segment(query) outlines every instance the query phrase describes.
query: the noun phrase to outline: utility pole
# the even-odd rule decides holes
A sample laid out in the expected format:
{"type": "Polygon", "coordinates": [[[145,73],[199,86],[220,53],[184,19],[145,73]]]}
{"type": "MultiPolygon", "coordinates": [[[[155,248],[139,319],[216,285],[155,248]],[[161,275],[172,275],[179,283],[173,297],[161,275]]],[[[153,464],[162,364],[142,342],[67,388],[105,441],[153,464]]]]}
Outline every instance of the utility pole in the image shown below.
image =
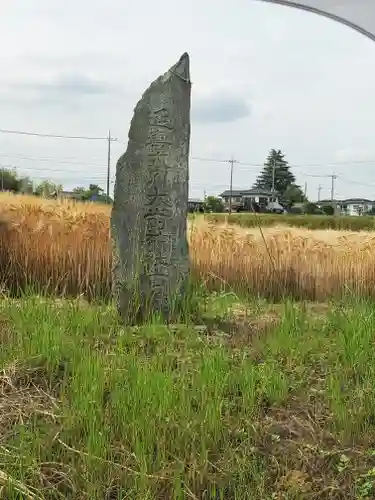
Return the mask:
{"type": "Polygon", "coordinates": [[[237,161],[233,159],[233,155],[231,159],[231,160],[227,161],[230,163],[230,192],[229,209],[229,213],[233,212],[232,211],[232,203],[233,185],[233,173],[234,163],[237,163],[237,161]]]}
{"type": "Polygon", "coordinates": [[[108,134],[108,148],[107,167],[107,203],[109,203],[109,199],[110,181],[110,170],[111,150],[111,133],[109,129],[108,134]]]}
{"type": "Polygon", "coordinates": [[[304,189],[304,196],[306,200],[307,197],[307,182],[305,182],[304,189]]]}
{"type": "Polygon", "coordinates": [[[107,187],[106,191],[107,199],[107,203],[109,203],[109,199],[110,199],[109,195],[110,187],[110,178],[111,170],[110,172],[111,154],[111,143],[114,142],[118,141],[118,138],[113,138],[109,129],[107,139],[108,143],[108,147],[107,166],[107,187]]]}
{"type": "Polygon", "coordinates": [[[334,182],[337,178],[338,176],[334,174],[332,174],[331,176],[330,174],[331,180],[331,202],[335,201],[334,200],[334,182]]]}
{"type": "MultiPolygon", "coordinates": [[[[331,201],[333,205],[334,197],[335,181],[338,177],[339,176],[335,174],[327,175],[319,175],[307,174],[308,177],[325,178],[331,178],[331,201]]],[[[319,186],[318,190],[319,196],[320,194],[321,186],[319,186]]]]}
{"type": "Polygon", "coordinates": [[[322,187],[320,184],[318,187],[318,202],[320,202],[320,196],[322,188],[322,187]]]}

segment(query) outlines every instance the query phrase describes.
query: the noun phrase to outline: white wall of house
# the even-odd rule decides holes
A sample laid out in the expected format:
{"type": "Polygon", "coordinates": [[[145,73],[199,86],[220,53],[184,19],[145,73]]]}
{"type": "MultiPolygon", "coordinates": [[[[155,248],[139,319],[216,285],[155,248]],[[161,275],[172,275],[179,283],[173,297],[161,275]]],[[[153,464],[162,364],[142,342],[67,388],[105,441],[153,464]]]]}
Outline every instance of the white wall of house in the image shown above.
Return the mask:
{"type": "Polygon", "coordinates": [[[356,216],[367,213],[368,212],[373,208],[374,204],[370,203],[350,203],[352,204],[347,204],[346,207],[345,212],[347,215],[356,216]]]}
{"type": "MultiPolygon", "coordinates": [[[[274,196],[262,195],[253,195],[233,196],[231,200],[232,209],[244,204],[245,200],[250,200],[258,204],[262,204],[266,206],[273,202],[279,204],[279,196],[275,194],[274,196]]],[[[226,207],[228,207],[230,203],[230,197],[224,197],[223,199],[226,207]]]]}
{"type": "MultiPolygon", "coordinates": [[[[239,204],[243,202],[243,197],[241,196],[234,196],[236,197],[232,197],[232,204],[236,203],[239,204]]],[[[227,198],[229,204],[229,202],[230,198],[227,198]]]]}

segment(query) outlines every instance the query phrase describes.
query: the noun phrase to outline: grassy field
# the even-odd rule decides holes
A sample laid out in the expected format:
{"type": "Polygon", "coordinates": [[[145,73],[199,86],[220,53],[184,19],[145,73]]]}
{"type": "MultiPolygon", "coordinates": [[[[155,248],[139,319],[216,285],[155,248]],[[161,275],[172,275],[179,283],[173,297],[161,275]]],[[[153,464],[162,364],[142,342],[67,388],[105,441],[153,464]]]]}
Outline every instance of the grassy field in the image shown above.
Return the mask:
{"type": "Polygon", "coordinates": [[[0,498],[8,500],[121,500],[354,500],[375,498],[375,310],[372,304],[374,275],[374,236],[371,232],[317,231],[286,227],[255,229],[208,223],[202,219],[190,220],[190,245],[196,285],[193,310],[186,310],[182,323],[166,326],[156,322],[140,327],[122,327],[110,301],[84,300],[110,298],[109,209],[105,206],[64,204],[4,196],[0,200],[0,339],[0,498]],[[30,292],[30,286],[42,293],[38,296],[30,292]]]}
{"type": "Polygon", "coordinates": [[[265,214],[241,213],[236,213],[232,214],[205,214],[205,220],[220,224],[226,223],[238,225],[248,228],[258,227],[259,225],[263,227],[269,227],[277,225],[282,225],[290,227],[296,227],[317,230],[325,229],[355,231],[371,231],[375,230],[375,216],[337,216],[315,215],[297,215],[289,214],[285,215],[265,214]]]}
{"type": "Polygon", "coordinates": [[[122,328],[110,306],[88,306],[83,303],[26,297],[19,301],[4,299],[2,304],[1,327],[0,467],[1,499],[117,499],[150,500],[218,499],[229,500],[371,499],[375,497],[375,354],[374,347],[375,313],[372,304],[360,303],[341,305],[292,304],[276,305],[240,301],[229,294],[202,299],[201,316],[183,325],[164,326],[156,324],[130,329],[122,328]]]}

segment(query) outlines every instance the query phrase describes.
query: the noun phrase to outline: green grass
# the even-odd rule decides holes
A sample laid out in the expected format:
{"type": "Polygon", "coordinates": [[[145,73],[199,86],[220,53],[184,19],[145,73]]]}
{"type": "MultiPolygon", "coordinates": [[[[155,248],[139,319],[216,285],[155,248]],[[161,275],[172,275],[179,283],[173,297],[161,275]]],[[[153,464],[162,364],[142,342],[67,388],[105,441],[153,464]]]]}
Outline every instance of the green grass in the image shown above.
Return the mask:
{"type": "Polygon", "coordinates": [[[202,318],[198,323],[169,326],[155,324],[136,328],[122,328],[112,307],[34,298],[2,301],[0,327],[2,371],[0,381],[0,498],[9,499],[178,500],[365,499],[375,498],[375,308],[369,303],[268,305],[260,302],[239,303],[232,295],[210,296],[201,304],[202,318]]]}
{"type": "Polygon", "coordinates": [[[320,229],[349,230],[348,231],[375,231],[375,217],[371,216],[336,216],[314,215],[297,215],[289,214],[285,215],[265,214],[241,213],[235,213],[233,214],[204,214],[206,220],[216,223],[226,223],[234,224],[249,228],[261,226],[263,227],[279,225],[285,225],[293,227],[298,227],[315,230],[320,229]]]}

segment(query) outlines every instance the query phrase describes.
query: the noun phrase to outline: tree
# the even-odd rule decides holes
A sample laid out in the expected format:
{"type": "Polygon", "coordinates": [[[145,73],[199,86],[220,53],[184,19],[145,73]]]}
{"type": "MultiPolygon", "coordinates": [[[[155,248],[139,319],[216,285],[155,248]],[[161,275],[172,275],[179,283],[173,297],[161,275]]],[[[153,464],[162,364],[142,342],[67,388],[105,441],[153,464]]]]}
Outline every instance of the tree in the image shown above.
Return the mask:
{"type": "Polygon", "coordinates": [[[331,205],[324,205],[322,208],[322,210],[324,214],[329,216],[334,215],[334,207],[331,205]]]}
{"type": "Polygon", "coordinates": [[[63,186],[61,184],[57,184],[52,181],[46,180],[40,183],[37,187],[35,191],[35,192],[38,196],[49,197],[53,195],[54,193],[58,193],[62,191],[63,190],[63,186]]]}
{"type": "Polygon", "coordinates": [[[88,189],[87,192],[87,196],[89,200],[95,201],[99,201],[104,195],[104,190],[97,185],[95,184],[90,184],[88,189]]]}
{"type": "Polygon", "coordinates": [[[263,189],[271,192],[274,186],[275,191],[286,204],[291,205],[296,203],[305,201],[305,197],[301,188],[296,183],[295,175],[291,171],[288,162],[284,159],[285,155],[279,150],[271,149],[263,168],[254,185],[254,189],[263,189]]]}
{"type": "Polygon", "coordinates": [[[0,189],[3,191],[9,191],[18,192],[19,190],[19,180],[15,169],[11,169],[3,168],[0,171],[0,189]]]}
{"type": "Polygon", "coordinates": [[[300,186],[297,185],[293,183],[293,184],[289,185],[285,191],[282,195],[282,197],[286,202],[289,205],[293,205],[296,203],[303,203],[307,201],[305,196],[300,186]]]}
{"type": "Polygon", "coordinates": [[[10,191],[25,194],[33,194],[33,184],[30,178],[26,176],[19,178],[15,169],[2,168],[0,171],[0,191],[10,191]]]}
{"type": "Polygon", "coordinates": [[[219,198],[214,196],[208,196],[205,200],[205,204],[206,210],[215,213],[220,213],[224,211],[224,205],[223,201],[219,198]]]}
{"type": "Polygon", "coordinates": [[[321,214],[322,212],[318,205],[315,203],[311,203],[307,202],[304,206],[304,208],[303,209],[305,214],[313,215],[317,214],[321,214]]]}
{"type": "Polygon", "coordinates": [[[23,194],[33,194],[33,184],[32,180],[28,177],[27,176],[19,179],[18,184],[18,192],[22,193],[23,194]]]}
{"type": "Polygon", "coordinates": [[[78,195],[82,195],[86,194],[86,188],[80,186],[78,187],[77,187],[73,189],[73,193],[78,195]]]}
{"type": "Polygon", "coordinates": [[[86,201],[94,201],[102,203],[105,203],[113,201],[109,198],[109,201],[104,193],[104,190],[95,184],[90,184],[88,188],[81,187],[77,187],[72,190],[81,200],[86,201]]]}

